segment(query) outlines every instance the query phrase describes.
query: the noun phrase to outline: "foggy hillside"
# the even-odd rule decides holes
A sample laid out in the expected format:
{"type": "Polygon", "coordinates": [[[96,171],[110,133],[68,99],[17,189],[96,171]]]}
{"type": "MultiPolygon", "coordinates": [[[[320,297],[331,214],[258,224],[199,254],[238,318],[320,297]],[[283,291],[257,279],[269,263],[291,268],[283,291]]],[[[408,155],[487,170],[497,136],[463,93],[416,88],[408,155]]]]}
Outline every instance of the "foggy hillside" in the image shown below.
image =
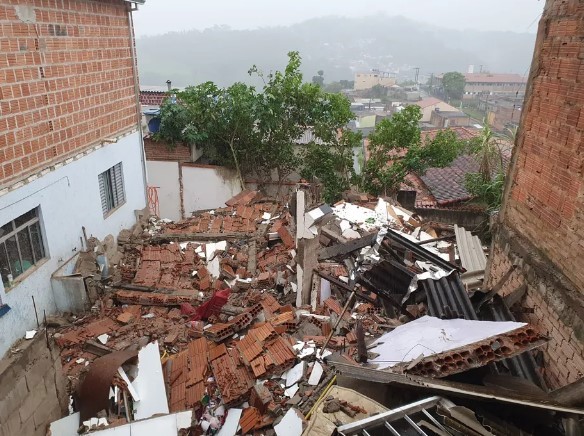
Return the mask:
{"type": "Polygon", "coordinates": [[[363,18],[348,18],[334,17],[318,18],[288,27],[274,27],[251,30],[234,30],[224,27],[217,27],[201,31],[175,32],[157,36],[143,37],[137,40],[140,80],[143,85],[162,85],[170,78],[175,86],[184,86],[210,80],[224,86],[237,81],[252,82],[247,72],[254,63],[265,72],[285,67],[286,53],[291,50],[299,50],[303,59],[303,71],[308,79],[323,69],[326,81],[351,80],[355,71],[367,71],[374,68],[384,71],[399,71],[399,79],[413,78],[413,67],[419,67],[422,81],[427,76],[453,70],[464,72],[471,63],[477,73],[480,65],[492,72],[511,72],[525,74],[531,61],[536,34],[507,32],[459,31],[416,22],[405,18],[380,15],[363,18]]]}

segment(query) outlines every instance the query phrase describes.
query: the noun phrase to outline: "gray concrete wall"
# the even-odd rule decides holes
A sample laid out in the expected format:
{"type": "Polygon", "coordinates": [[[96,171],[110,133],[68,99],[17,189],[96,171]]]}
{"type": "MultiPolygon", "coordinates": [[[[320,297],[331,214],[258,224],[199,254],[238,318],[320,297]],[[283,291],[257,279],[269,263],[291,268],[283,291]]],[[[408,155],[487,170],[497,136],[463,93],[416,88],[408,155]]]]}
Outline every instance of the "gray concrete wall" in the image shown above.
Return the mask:
{"type": "Polygon", "coordinates": [[[40,332],[31,340],[18,343],[12,348],[22,350],[11,356],[10,353],[0,361],[0,436],[46,436],[48,424],[53,421],[62,417],[66,411],[67,407],[66,380],[62,373],[59,350],[53,342],[48,349],[44,332],[40,332]]]}

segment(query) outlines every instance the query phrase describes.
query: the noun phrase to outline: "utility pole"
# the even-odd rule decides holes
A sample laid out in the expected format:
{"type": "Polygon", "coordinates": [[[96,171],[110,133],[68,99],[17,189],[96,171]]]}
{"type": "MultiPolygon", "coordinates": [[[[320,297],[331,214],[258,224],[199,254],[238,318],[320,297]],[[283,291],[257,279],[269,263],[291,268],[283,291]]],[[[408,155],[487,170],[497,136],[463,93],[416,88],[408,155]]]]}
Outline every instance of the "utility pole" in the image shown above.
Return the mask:
{"type": "Polygon", "coordinates": [[[435,74],[431,73],[430,81],[429,92],[430,90],[430,95],[433,95],[433,83],[434,75],[435,74]]]}
{"type": "Polygon", "coordinates": [[[480,69],[479,73],[482,73],[483,65],[480,65],[480,69]]]}
{"type": "Polygon", "coordinates": [[[420,68],[418,67],[416,67],[414,68],[416,72],[415,77],[415,82],[416,86],[418,85],[418,81],[419,73],[420,68]]]}

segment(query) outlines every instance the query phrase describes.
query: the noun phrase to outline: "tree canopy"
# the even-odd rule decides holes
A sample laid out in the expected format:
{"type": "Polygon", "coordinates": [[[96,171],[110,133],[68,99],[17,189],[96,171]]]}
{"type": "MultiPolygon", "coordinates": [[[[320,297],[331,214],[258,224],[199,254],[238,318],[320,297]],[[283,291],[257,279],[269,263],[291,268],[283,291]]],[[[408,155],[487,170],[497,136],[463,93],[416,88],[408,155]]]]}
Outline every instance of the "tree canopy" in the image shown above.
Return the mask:
{"type": "Polygon", "coordinates": [[[414,172],[422,175],[428,168],[448,166],[459,154],[463,145],[454,132],[450,130],[439,131],[434,138],[429,138],[422,142],[419,122],[422,117],[420,108],[414,104],[396,113],[390,118],[381,121],[369,137],[369,151],[370,155],[365,165],[362,182],[365,190],[374,195],[383,194],[387,195],[395,193],[408,174],[414,172]]]}
{"type": "Polygon", "coordinates": [[[167,100],[161,107],[161,125],[158,137],[171,143],[182,142],[195,145],[203,149],[204,154],[211,162],[236,169],[242,185],[245,176],[253,176],[265,182],[275,177],[281,183],[292,173],[297,171],[307,177],[316,177],[325,184],[325,193],[330,201],[337,200],[343,190],[349,188],[348,182],[353,175],[352,162],[352,148],[359,145],[361,139],[344,128],[353,117],[348,99],[340,94],[327,92],[318,84],[304,82],[300,72],[301,58],[298,52],[290,52],[288,64],[284,70],[265,75],[254,65],[248,74],[260,76],[264,84],[260,92],[251,86],[241,83],[236,83],[226,88],[220,88],[211,82],[189,87],[182,91],[176,91],[176,103],[167,100]],[[307,130],[313,131],[313,140],[309,143],[298,147],[297,142],[307,130]],[[326,165],[315,165],[317,158],[326,165]]]}
{"type": "MultiPolygon", "coordinates": [[[[489,126],[485,125],[480,135],[470,143],[470,151],[479,161],[480,165],[477,173],[466,174],[465,179],[465,186],[469,193],[475,197],[475,201],[479,202],[486,206],[487,210],[491,212],[499,210],[502,200],[505,181],[505,164],[500,141],[493,133],[489,126]]],[[[512,131],[513,137],[517,131],[512,131]]]]}
{"type": "Polygon", "coordinates": [[[456,72],[448,72],[443,75],[442,82],[443,87],[446,94],[449,98],[456,99],[461,99],[463,95],[466,82],[465,77],[462,73],[456,72]]]}

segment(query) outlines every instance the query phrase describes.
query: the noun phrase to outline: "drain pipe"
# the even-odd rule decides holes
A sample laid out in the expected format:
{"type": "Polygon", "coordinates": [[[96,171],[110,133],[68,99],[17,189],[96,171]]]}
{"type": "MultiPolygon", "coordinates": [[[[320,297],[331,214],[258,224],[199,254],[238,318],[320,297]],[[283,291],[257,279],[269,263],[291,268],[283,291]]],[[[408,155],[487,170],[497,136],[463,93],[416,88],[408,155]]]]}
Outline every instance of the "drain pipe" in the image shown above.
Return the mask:
{"type": "Polygon", "coordinates": [[[148,181],[145,150],[143,136],[141,111],[139,80],[137,66],[137,62],[133,16],[132,12],[138,9],[137,5],[133,9],[131,3],[128,3],[128,15],[130,27],[130,42],[132,61],[132,67],[134,79],[135,95],[137,114],[137,126],[140,140],[142,171],[144,187],[144,198],[146,207],[148,207],[148,181]]]}

